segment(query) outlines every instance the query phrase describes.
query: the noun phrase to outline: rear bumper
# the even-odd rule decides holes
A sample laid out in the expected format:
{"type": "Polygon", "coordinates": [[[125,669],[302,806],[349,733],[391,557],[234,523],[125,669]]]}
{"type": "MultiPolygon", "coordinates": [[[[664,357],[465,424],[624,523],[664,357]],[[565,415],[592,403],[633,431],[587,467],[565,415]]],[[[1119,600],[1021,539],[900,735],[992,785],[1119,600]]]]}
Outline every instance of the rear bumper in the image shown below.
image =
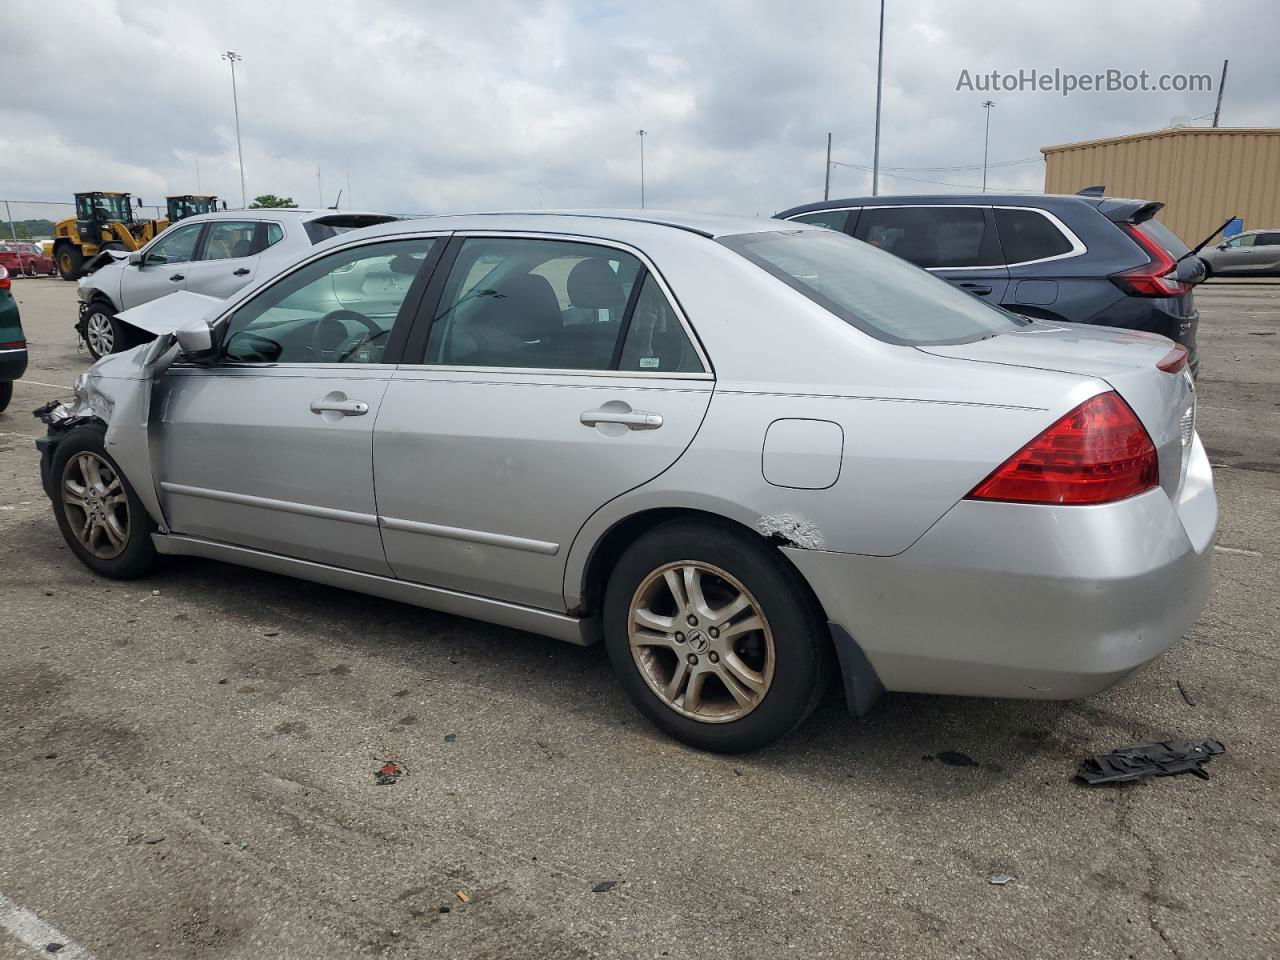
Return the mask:
{"type": "Polygon", "coordinates": [[[1160,488],[1119,503],[1096,507],[1051,507],[961,501],[902,555],[882,558],[785,548],[787,553],[815,591],[828,617],[854,637],[885,689],[926,693],[1046,699],[1075,699],[1104,690],[1171,647],[1198,617],[1207,597],[1217,506],[1208,461],[1197,437],[1177,505],[1160,488]]]}
{"type": "Polygon", "coordinates": [[[19,380],[25,372],[28,364],[28,352],[26,348],[10,348],[8,349],[0,349],[0,382],[19,380]]]}

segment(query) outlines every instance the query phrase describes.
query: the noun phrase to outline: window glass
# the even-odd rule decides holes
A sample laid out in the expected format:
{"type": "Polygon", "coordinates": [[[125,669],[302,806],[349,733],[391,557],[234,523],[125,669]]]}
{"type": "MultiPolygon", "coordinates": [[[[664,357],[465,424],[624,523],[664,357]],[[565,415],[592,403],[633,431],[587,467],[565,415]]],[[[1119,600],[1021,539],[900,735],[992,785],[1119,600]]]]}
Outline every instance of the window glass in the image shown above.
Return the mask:
{"type": "Polygon", "coordinates": [[[994,262],[994,257],[986,256],[987,250],[983,242],[987,227],[984,210],[979,208],[918,206],[886,208],[867,207],[862,210],[854,237],[923,267],[958,267],[988,265],[994,262]]]}
{"type": "Polygon", "coordinates": [[[1058,256],[1071,252],[1073,243],[1048,218],[1033,210],[1019,210],[995,209],[996,224],[1006,263],[1015,264],[1058,256]]]}
{"type": "Polygon", "coordinates": [[[1179,258],[1189,252],[1189,248],[1177,234],[1157,219],[1151,218],[1139,224],[1138,228],[1174,258],[1179,258]]]}
{"type": "Polygon", "coordinates": [[[237,311],[227,328],[224,352],[229,359],[245,362],[306,363],[380,363],[387,339],[412,283],[435,241],[422,238],[359,246],[318,260],[270,287],[237,311]]]}
{"type": "Polygon", "coordinates": [[[198,223],[170,228],[165,231],[148,251],[145,258],[145,264],[164,264],[190,261],[193,256],[196,243],[203,225],[198,223]]]}
{"type": "Polygon", "coordinates": [[[630,290],[641,266],[633,256],[614,248],[567,241],[508,238],[474,238],[463,241],[432,322],[425,360],[429,364],[547,369],[610,369],[630,290]]]}
{"type": "Polygon", "coordinates": [[[1230,248],[1247,247],[1253,246],[1257,235],[1255,234],[1242,234],[1228,240],[1227,244],[1230,248]]]}
{"type": "Polygon", "coordinates": [[[838,231],[844,231],[850,215],[850,210],[826,210],[803,214],[788,218],[792,220],[824,227],[838,231]]]}
{"type": "Polygon", "coordinates": [[[281,241],[284,236],[283,228],[279,223],[269,222],[266,225],[266,241],[265,246],[269,247],[281,241]]]}
{"type": "Polygon", "coordinates": [[[1020,329],[1027,321],[992,306],[905,261],[844,235],[823,231],[786,232],[778,231],[725,237],[720,241],[830,312],[871,335],[888,342],[910,344],[965,342],[1020,329]]]}
{"type": "Polygon", "coordinates": [[[258,225],[256,221],[239,221],[220,220],[210,222],[201,260],[239,259],[250,256],[253,252],[254,235],[258,225]]]}
{"type": "Polygon", "coordinates": [[[1263,233],[1256,236],[1255,246],[1270,246],[1280,244],[1280,233],[1263,233]]]}
{"type": "Polygon", "coordinates": [[[624,371],[701,372],[703,368],[692,343],[658,283],[652,275],[646,273],[628,329],[621,356],[619,369],[624,371]]]}

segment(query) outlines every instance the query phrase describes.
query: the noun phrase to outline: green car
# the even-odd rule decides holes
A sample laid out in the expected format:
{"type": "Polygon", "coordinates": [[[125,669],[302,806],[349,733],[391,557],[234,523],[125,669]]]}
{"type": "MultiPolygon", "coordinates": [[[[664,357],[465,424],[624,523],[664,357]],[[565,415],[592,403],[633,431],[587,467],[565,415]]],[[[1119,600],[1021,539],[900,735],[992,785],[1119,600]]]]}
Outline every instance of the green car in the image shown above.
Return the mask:
{"type": "Polygon", "coordinates": [[[13,382],[22,376],[27,366],[27,344],[22,330],[18,308],[10,290],[12,281],[6,269],[0,265],[0,412],[6,409],[12,397],[13,382]]]}

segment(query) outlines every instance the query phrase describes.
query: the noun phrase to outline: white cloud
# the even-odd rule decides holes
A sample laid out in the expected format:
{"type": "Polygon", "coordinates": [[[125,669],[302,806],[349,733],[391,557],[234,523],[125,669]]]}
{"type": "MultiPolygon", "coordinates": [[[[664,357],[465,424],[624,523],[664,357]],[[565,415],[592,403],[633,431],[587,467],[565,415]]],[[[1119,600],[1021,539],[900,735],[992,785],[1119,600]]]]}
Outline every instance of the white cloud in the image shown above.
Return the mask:
{"type": "MultiPolygon", "coordinates": [[[[229,70],[218,54],[230,46],[245,57],[237,67],[248,193],[273,192],[315,204],[321,166],[327,203],[351,176],[352,201],[361,208],[419,212],[539,206],[634,206],[639,202],[637,128],[646,128],[647,193],[651,206],[763,213],[821,197],[825,132],[833,130],[837,160],[871,164],[877,4],[810,0],[685,3],[488,2],[480,5],[352,2],[176,4],[142,0],[90,0],[7,17],[0,46],[11,88],[37,91],[0,106],[0,198],[68,200],[75,189],[127,189],[149,200],[194,190],[197,158],[203,189],[239,201],[229,70]],[[102,81],[83,64],[114,63],[102,81]]],[[[885,168],[954,167],[982,162],[982,95],[954,91],[960,69],[1015,71],[1021,67],[1213,73],[1231,56],[1224,123],[1275,125],[1280,98],[1272,82],[1280,6],[1260,3],[1168,5],[1160,13],[1098,0],[1062,5],[889,0],[882,159],[885,168]]],[[[1172,116],[1212,111],[1214,94],[1017,94],[993,95],[991,160],[1035,157],[1043,145],[1164,126],[1172,116]]],[[[887,169],[881,192],[950,190],[924,181],[976,185],[981,170],[930,171],[887,169]]],[[[991,170],[994,187],[1038,189],[1044,176],[1039,162],[991,170]]],[[[870,177],[859,169],[837,168],[832,179],[836,194],[866,193],[870,177]]]]}

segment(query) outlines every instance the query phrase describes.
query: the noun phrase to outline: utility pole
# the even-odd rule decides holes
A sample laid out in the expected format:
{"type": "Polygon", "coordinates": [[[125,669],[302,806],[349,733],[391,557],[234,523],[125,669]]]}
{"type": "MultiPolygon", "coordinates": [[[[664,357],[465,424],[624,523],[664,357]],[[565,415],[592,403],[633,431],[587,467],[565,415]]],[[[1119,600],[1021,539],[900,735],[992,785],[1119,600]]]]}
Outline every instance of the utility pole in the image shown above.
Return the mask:
{"type": "Polygon", "coordinates": [[[197,189],[198,193],[202,190],[201,185],[199,163],[198,156],[195,159],[195,168],[197,184],[197,189]]]}
{"type": "Polygon", "coordinates": [[[1223,96],[1229,60],[1224,60],[1222,71],[1213,118],[1212,126],[1216,129],[1219,125],[1219,119],[1223,96]]]}
{"type": "Polygon", "coordinates": [[[242,208],[247,208],[247,195],[245,187],[245,181],[238,109],[238,96],[235,73],[235,63],[244,59],[234,51],[228,50],[220,57],[229,62],[231,69],[231,74],[233,90],[233,102],[239,166],[242,191],[242,208]]]}
{"type": "Polygon", "coordinates": [[[882,93],[884,37],[885,0],[881,0],[880,5],[879,40],[877,70],[873,171],[872,196],[878,196],[878,185],[879,167],[882,93]]]}
{"type": "Polygon", "coordinates": [[[832,133],[828,132],[827,138],[826,161],[824,183],[824,201],[829,200],[829,194],[831,166],[832,133]]]}
{"type": "Polygon", "coordinates": [[[645,178],[644,155],[644,139],[648,132],[643,129],[636,130],[640,143],[640,189],[641,209],[645,209],[645,178]]]}
{"type": "Polygon", "coordinates": [[[994,105],[994,101],[986,100],[981,104],[986,111],[986,115],[984,139],[984,153],[982,187],[982,193],[986,193],[989,137],[990,111],[994,105]]]}
{"type": "Polygon", "coordinates": [[[346,191],[348,202],[348,209],[352,207],[351,198],[350,175],[349,157],[345,160],[346,166],[346,191]]]}

